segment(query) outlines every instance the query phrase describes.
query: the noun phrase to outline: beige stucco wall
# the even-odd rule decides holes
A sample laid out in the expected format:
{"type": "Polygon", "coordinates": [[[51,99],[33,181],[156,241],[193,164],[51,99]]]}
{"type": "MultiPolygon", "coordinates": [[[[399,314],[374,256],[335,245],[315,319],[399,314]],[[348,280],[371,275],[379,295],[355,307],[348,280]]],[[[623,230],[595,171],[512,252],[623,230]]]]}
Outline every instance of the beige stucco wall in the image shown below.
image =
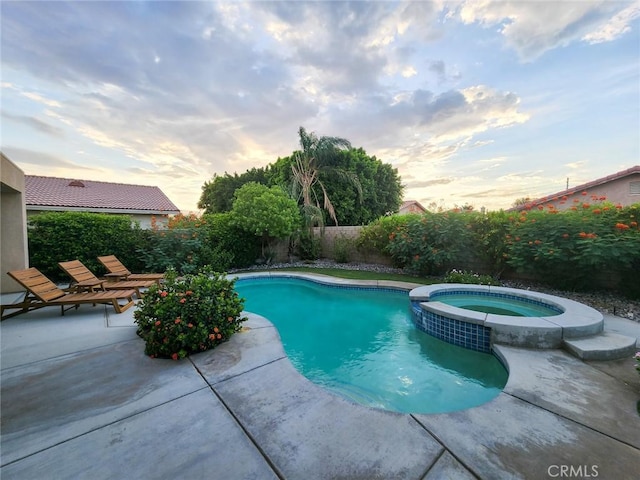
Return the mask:
{"type": "Polygon", "coordinates": [[[18,292],[23,290],[18,284],[7,275],[8,271],[28,268],[28,247],[27,240],[24,172],[19,168],[4,155],[0,153],[1,160],[0,207],[0,293],[18,292]]]}

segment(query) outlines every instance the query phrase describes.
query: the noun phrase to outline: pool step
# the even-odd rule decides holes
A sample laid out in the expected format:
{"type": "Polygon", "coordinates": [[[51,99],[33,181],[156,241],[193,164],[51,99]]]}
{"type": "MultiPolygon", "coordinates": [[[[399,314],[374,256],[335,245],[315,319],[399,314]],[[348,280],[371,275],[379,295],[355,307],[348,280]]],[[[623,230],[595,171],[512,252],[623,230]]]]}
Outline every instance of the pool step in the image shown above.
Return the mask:
{"type": "Polygon", "coordinates": [[[636,338],[606,331],[597,335],[587,337],[572,339],[564,339],[563,344],[564,348],[577,357],[583,360],[613,360],[628,357],[632,357],[636,351],[636,338]]]}

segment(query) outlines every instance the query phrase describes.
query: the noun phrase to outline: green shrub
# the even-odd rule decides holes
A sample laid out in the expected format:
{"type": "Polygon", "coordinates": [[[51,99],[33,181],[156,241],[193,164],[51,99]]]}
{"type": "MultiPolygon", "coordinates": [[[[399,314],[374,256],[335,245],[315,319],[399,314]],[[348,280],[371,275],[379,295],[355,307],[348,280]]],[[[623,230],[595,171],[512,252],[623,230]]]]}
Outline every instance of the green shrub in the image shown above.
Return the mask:
{"type": "Polygon", "coordinates": [[[623,208],[607,203],[592,205],[585,203],[566,211],[524,211],[510,216],[511,228],[505,239],[508,250],[508,263],[520,272],[531,274],[548,284],[561,289],[584,290],[596,287],[594,279],[603,271],[620,275],[623,279],[636,277],[638,272],[632,273],[633,265],[640,263],[640,229],[638,225],[638,215],[639,205],[623,208]]]}
{"type": "Polygon", "coordinates": [[[312,232],[307,229],[303,229],[298,234],[294,243],[294,250],[297,256],[298,256],[303,260],[317,260],[321,254],[321,242],[320,238],[316,237],[312,232]]]}
{"type": "Polygon", "coordinates": [[[473,251],[479,261],[481,261],[485,267],[489,269],[494,276],[499,277],[507,267],[507,247],[505,240],[511,226],[509,219],[509,212],[497,211],[489,212],[485,214],[473,212],[467,214],[474,238],[474,247],[473,251]]]}
{"type": "Polygon", "coordinates": [[[370,253],[389,255],[388,247],[393,233],[397,231],[407,224],[411,218],[420,216],[413,214],[407,215],[395,215],[382,217],[363,228],[355,242],[356,248],[361,252],[365,254],[370,253]]]}
{"type": "MultiPolygon", "coordinates": [[[[211,249],[200,239],[199,230],[194,228],[181,228],[156,231],[147,249],[138,249],[138,253],[145,263],[147,269],[155,271],[164,271],[170,268],[177,270],[181,274],[193,273],[199,268],[205,265],[213,256],[211,249]]],[[[222,266],[221,272],[229,268],[228,264],[222,266]]]]}
{"type": "Polygon", "coordinates": [[[411,215],[406,225],[402,225],[389,235],[390,242],[387,248],[396,264],[413,272],[426,275],[437,275],[443,273],[456,264],[464,264],[473,259],[473,250],[474,242],[473,233],[469,224],[467,214],[450,212],[438,213],[428,212],[422,215],[411,215]]]}
{"type": "MultiPolygon", "coordinates": [[[[231,265],[235,268],[242,268],[247,267],[253,264],[260,254],[260,238],[247,233],[235,224],[232,213],[205,214],[202,218],[204,230],[203,235],[213,254],[221,258],[225,258],[230,259],[231,265]]],[[[214,264],[213,260],[209,263],[214,264]]]]}
{"type": "Polygon", "coordinates": [[[352,254],[354,247],[354,240],[344,235],[339,235],[334,238],[334,260],[338,263],[348,263],[352,254]]]}
{"type": "Polygon", "coordinates": [[[234,226],[231,213],[204,215],[200,218],[194,214],[186,216],[181,214],[171,218],[166,229],[155,229],[146,245],[138,250],[139,255],[148,271],[164,271],[168,268],[173,268],[181,274],[192,273],[206,265],[219,272],[226,271],[233,267],[240,268],[252,265],[259,254],[259,239],[234,226]]]}
{"type": "Polygon", "coordinates": [[[211,349],[230,338],[232,334],[240,330],[241,324],[246,318],[240,317],[244,302],[234,290],[234,282],[208,268],[204,268],[197,274],[190,274],[178,279],[175,270],[168,270],[165,281],[161,286],[155,285],[148,290],[143,299],[139,301],[134,316],[138,334],[145,342],[145,354],[154,357],[178,359],[183,358],[190,354],[211,349]]]}
{"type": "Polygon", "coordinates": [[[69,279],[59,267],[58,262],[78,259],[97,275],[105,274],[105,268],[98,262],[97,257],[104,255],[116,255],[131,271],[140,271],[141,264],[135,250],[147,244],[147,235],[136,224],[132,224],[130,217],[123,215],[115,215],[80,212],[48,212],[28,217],[28,237],[30,264],[54,281],[68,281],[69,279]]]}
{"type": "Polygon", "coordinates": [[[472,272],[453,269],[447,273],[443,279],[443,283],[457,283],[468,284],[491,285],[500,285],[500,282],[495,280],[491,275],[482,275],[472,272]]]}

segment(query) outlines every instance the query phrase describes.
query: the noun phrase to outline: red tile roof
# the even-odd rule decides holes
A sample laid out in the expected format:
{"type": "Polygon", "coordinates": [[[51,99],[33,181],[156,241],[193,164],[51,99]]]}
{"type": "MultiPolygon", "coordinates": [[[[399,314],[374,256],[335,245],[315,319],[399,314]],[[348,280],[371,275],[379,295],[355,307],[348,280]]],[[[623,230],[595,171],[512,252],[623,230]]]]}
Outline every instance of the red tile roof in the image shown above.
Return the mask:
{"type": "Polygon", "coordinates": [[[181,212],[158,187],[104,182],[98,181],[25,175],[25,199],[28,210],[38,210],[40,206],[44,210],[59,209],[54,207],[61,207],[60,210],[78,210],[131,213],[166,214],[177,214],[181,212]]]}
{"type": "Polygon", "coordinates": [[[426,210],[418,201],[414,200],[406,200],[408,201],[403,201],[400,207],[399,206],[399,211],[401,211],[407,209],[412,206],[415,205],[416,209],[417,209],[424,212],[426,210]]]}
{"type": "MultiPolygon", "coordinates": [[[[560,197],[591,189],[591,188],[634,174],[640,173],[640,164],[610,175],[574,187],[549,195],[526,202],[526,207],[535,206],[546,203],[560,197]]],[[[520,210],[525,208],[525,205],[519,205],[508,210],[520,210]]]]}

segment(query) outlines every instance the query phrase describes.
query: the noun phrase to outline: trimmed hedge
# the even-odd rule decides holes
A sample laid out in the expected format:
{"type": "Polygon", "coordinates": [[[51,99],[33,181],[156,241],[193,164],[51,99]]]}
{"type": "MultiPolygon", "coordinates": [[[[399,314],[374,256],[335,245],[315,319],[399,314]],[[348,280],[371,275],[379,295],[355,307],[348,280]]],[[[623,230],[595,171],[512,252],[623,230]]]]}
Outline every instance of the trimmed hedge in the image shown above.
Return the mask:
{"type": "Polygon", "coordinates": [[[97,261],[97,256],[116,255],[131,271],[141,271],[143,265],[135,249],[146,247],[150,233],[141,230],[137,224],[132,225],[130,218],[126,216],[80,212],[48,212],[28,217],[28,240],[30,265],[37,268],[53,281],[62,282],[68,281],[69,277],[59,267],[58,262],[78,259],[97,275],[105,274],[105,268],[97,261]]]}

